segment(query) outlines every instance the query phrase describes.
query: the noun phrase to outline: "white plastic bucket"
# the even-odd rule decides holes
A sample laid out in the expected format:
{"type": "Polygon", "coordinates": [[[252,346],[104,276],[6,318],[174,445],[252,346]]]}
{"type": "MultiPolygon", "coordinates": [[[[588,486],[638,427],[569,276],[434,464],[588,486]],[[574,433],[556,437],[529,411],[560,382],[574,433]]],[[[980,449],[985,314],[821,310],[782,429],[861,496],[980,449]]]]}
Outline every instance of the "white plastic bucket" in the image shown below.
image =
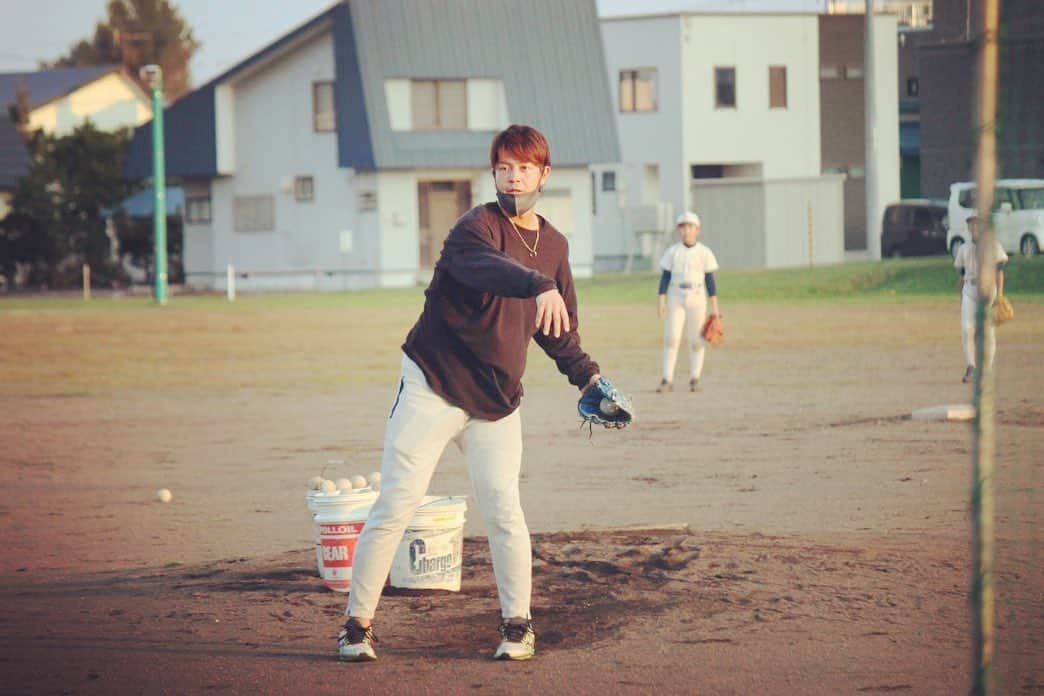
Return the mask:
{"type": "Polygon", "coordinates": [[[390,583],[393,587],[409,589],[440,589],[454,591],[460,591],[463,547],[463,528],[467,506],[463,497],[441,497],[427,496],[412,518],[396,551],[390,573],[390,583]]]}
{"type": "Polygon", "coordinates": [[[315,525],[317,564],[320,576],[329,588],[337,591],[346,592],[350,591],[352,566],[356,541],[364,525],[371,507],[378,495],[375,491],[363,490],[355,493],[309,494],[308,501],[315,525]]]}

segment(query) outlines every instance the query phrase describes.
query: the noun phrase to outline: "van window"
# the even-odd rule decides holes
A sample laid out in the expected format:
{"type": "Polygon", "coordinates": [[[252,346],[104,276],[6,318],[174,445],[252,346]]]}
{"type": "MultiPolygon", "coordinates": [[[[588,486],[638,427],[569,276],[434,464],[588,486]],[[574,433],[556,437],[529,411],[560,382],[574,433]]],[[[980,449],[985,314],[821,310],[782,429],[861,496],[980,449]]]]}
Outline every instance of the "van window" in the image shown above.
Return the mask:
{"type": "Polygon", "coordinates": [[[964,189],[959,193],[958,202],[961,207],[966,208],[975,208],[975,189],[964,189]]]}
{"type": "Polygon", "coordinates": [[[886,216],[887,223],[895,225],[899,224],[902,219],[902,206],[888,206],[886,216]]]}
{"type": "Polygon", "coordinates": [[[1039,188],[1029,188],[1023,189],[1017,192],[1019,202],[1018,209],[1044,209],[1044,187],[1039,188]]]}
{"type": "Polygon", "coordinates": [[[912,226],[917,229],[930,229],[932,226],[932,216],[930,210],[921,208],[914,211],[912,226]]]}

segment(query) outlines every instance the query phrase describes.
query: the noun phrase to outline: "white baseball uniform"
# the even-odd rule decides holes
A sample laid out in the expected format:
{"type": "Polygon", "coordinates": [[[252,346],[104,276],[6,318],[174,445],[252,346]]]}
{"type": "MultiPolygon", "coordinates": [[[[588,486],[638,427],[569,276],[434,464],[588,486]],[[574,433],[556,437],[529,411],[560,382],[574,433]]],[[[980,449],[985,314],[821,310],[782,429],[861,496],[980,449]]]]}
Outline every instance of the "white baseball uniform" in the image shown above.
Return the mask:
{"type": "Polygon", "coordinates": [[[702,372],[705,355],[705,343],[700,332],[706,317],[707,293],[705,286],[705,275],[719,269],[718,262],[710,249],[698,241],[690,247],[679,241],[667,248],[660,262],[661,269],[671,273],[670,284],[667,289],[666,310],[664,321],[664,339],[662,361],[662,379],[672,383],[682,334],[683,324],[688,323],[688,339],[690,352],[689,365],[690,379],[699,379],[702,372]]]}
{"type": "MultiPolygon", "coordinates": [[[[975,242],[969,242],[960,246],[954,260],[954,266],[964,271],[964,280],[961,297],[961,328],[962,344],[967,365],[975,368],[975,313],[977,297],[978,269],[977,249],[975,242]]],[[[994,239],[996,262],[1000,264],[1006,263],[1009,258],[1000,243],[994,239]]],[[[987,354],[993,356],[996,349],[995,333],[988,330],[986,336],[988,341],[987,354]]],[[[996,298],[996,285],[990,297],[991,304],[996,298]]]]}
{"type": "Polygon", "coordinates": [[[432,390],[421,368],[405,354],[402,359],[401,387],[393,405],[385,436],[381,492],[372,508],[357,543],[347,615],[372,619],[396,550],[405,529],[423,499],[439,459],[449,442],[456,442],[464,454],[478,504],[487,525],[500,604],[505,617],[530,617],[532,562],[530,537],[520,501],[519,485],[522,451],[521,421],[518,409],[497,421],[482,420],[453,405],[432,390]]]}

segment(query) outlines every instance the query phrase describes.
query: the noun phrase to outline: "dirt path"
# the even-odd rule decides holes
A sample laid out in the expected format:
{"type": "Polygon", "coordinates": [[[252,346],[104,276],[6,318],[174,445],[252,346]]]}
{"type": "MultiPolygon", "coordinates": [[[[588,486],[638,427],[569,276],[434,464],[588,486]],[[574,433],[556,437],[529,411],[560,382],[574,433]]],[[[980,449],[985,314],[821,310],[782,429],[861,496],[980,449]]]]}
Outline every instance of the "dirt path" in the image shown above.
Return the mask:
{"type": "MultiPolygon", "coordinates": [[[[596,308],[584,341],[615,382],[635,392],[641,422],[624,432],[580,431],[574,414],[575,395],[537,352],[532,356],[523,413],[526,447],[522,499],[537,539],[536,613],[540,659],[527,665],[488,664],[497,615],[484,540],[469,539],[463,593],[388,597],[381,606],[381,661],[360,671],[331,660],[343,597],[325,590],[315,575],[312,532],[302,485],[330,459],[346,459],[344,475],[379,469],[381,435],[394,381],[395,350],[348,361],[366,377],[325,384],[303,368],[332,342],[353,340],[333,319],[281,317],[296,341],[262,339],[281,318],[236,316],[236,331],[216,319],[212,333],[167,334],[168,371],[148,361],[149,339],[132,337],[123,372],[82,347],[50,348],[38,317],[0,316],[1,375],[22,375],[0,388],[0,524],[7,551],[0,559],[0,681],[17,693],[289,692],[438,693],[537,690],[558,693],[959,693],[967,688],[968,493],[971,426],[909,420],[913,408],[967,401],[953,314],[928,301],[901,309],[910,331],[895,335],[896,310],[878,305],[737,306],[729,309],[728,346],[709,355],[702,392],[656,395],[655,321],[626,307],[596,308]],[[256,381],[200,357],[209,340],[218,355],[240,353],[256,381]],[[634,525],[688,525],[689,533],[607,531],[634,525]],[[172,504],[152,502],[159,486],[175,492],[172,504]],[[619,340],[606,327],[629,327],[619,340]],[[95,379],[76,371],[87,364],[95,379]]],[[[998,670],[1009,693],[1044,693],[1044,582],[1041,553],[1044,450],[1044,307],[1028,305],[1001,338],[998,378],[998,670]]],[[[434,493],[471,493],[461,459],[451,446],[431,486],[434,493]]],[[[122,318],[58,317],[52,321],[65,337],[119,329],[122,318]]],[[[406,310],[387,318],[361,316],[380,345],[395,346],[406,310]]],[[[479,537],[485,530],[473,509],[464,531],[479,537]]]]}

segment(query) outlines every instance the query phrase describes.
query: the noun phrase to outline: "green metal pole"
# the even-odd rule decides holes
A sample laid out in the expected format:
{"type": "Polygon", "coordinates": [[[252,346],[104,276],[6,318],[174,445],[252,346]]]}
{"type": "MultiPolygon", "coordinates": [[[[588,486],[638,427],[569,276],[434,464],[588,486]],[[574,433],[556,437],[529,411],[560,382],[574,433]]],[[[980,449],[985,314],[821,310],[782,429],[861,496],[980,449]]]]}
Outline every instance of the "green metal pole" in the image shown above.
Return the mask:
{"type": "Polygon", "coordinates": [[[152,93],[153,125],[152,133],[153,155],[154,250],[154,295],[156,303],[164,306],[167,302],[167,288],[168,278],[167,255],[166,204],[163,114],[163,105],[162,101],[163,85],[162,72],[158,66],[149,66],[150,70],[152,93]]]}

